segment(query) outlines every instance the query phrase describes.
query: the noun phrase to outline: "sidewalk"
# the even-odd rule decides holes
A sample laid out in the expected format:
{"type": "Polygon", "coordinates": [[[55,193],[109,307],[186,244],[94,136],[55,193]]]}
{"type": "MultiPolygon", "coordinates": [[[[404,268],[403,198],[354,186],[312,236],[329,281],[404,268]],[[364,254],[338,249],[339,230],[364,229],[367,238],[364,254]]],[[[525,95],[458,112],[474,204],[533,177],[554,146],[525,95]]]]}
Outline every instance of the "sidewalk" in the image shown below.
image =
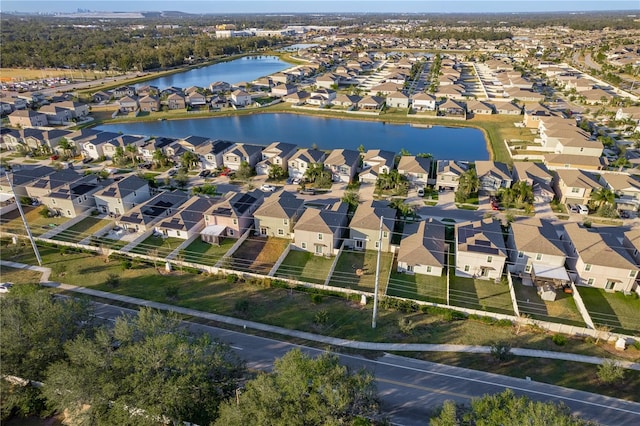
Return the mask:
{"type": "MultiPolygon", "coordinates": [[[[121,295],[65,284],[48,281],[50,269],[13,262],[0,260],[0,264],[15,268],[35,270],[43,273],[41,284],[45,286],[140,306],[144,306],[164,311],[172,312],[232,325],[240,327],[253,329],[330,345],[355,349],[394,352],[450,352],[473,353],[490,353],[492,349],[488,346],[432,344],[380,343],[356,341],[331,337],[264,324],[195,310],[137,298],[121,295]]],[[[512,348],[511,353],[517,356],[554,359],[600,365],[608,359],[569,353],[517,348],[512,348]]],[[[621,367],[640,371],[640,363],[635,363],[623,360],[616,360],[621,367]]]]}

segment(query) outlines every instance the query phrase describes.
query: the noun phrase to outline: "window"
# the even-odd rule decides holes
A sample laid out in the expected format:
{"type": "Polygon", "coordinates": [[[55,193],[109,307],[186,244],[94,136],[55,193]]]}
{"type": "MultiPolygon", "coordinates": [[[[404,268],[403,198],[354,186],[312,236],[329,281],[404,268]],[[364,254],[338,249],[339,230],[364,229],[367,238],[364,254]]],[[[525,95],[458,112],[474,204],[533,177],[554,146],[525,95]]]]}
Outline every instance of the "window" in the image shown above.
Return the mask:
{"type": "Polygon", "coordinates": [[[638,252],[637,248],[636,250],[635,248],[633,253],[635,257],[636,255],[637,257],[638,252]]]}
{"type": "Polygon", "coordinates": [[[630,279],[631,278],[635,278],[637,273],[637,271],[635,270],[631,270],[629,274],[630,279]]]}
{"type": "Polygon", "coordinates": [[[469,265],[465,265],[464,268],[464,272],[469,272],[470,268],[469,265]]]}
{"type": "Polygon", "coordinates": [[[388,233],[387,231],[383,231],[383,238],[387,238],[388,237],[388,233]]]}
{"type": "Polygon", "coordinates": [[[492,263],[493,256],[492,258],[492,256],[488,256],[487,259],[487,263],[492,263]]]}
{"type": "Polygon", "coordinates": [[[284,225],[288,225],[289,223],[288,219],[284,219],[283,222],[284,225]]]}
{"type": "Polygon", "coordinates": [[[323,248],[321,245],[316,245],[315,248],[315,253],[318,254],[322,254],[323,248]]]}
{"type": "Polygon", "coordinates": [[[71,214],[70,210],[67,210],[67,215],[70,216],[71,216],[71,214]]]}
{"type": "Polygon", "coordinates": [[[427,271],[425,272],[430,273],[432,272],[432,268],[431,266],[427,266],[427,271]]]}
{"type": "Polygon", "coordinates": [[[267,228],[263,227],[260,228],[260,233],[262,236],[266,236],[267,234],[267,228]]]}
{"type": "Polygon", "coordinates": [[[542,254],[540,253],[539,252],[536,256],[536,260],[541,260],[542,258],[542,254]]]}
{"type": "Polygon", "coordinates": [[[323,240],[323,235],[322,233],[318,233],[317,238],[319,240],[323,240]]]}
{"type": "Polygon", "coordinates": [[[56,205],[54,204],[56,204],[56,200],[54,199],[52,199],[52,204],[56,205]]]}
{"type": "Polygon", "coordinates": [[[233,236],[234,234],[234,230],[229,228],[227,231],[227,233],[229,236],[233,236]]]}
{"type": "Polygon", "coordinates": [[[284,230],[280,228],[279,230],[278,228],[278,235],[283,236],[284,234],[284,230]]]}
{"type": "Polygon", "coordinates": [[[607,290],[611,290],[614,289],[615,285],[615,282],[608,280],[605,285],[605,289],[607,290]]]}
{"type": "Polygon", "coordinates": [[[593,278],[589,278],[587,282],[587,283],[589,286],[593,286],[594,285],[595,279],[593,278]]]}
{"type": "Polygon", "coordinates": [[[306,242],[302,242],[301,245],[302,249],[306,249],[307,247],[307,246],[306,242]]]}
{"type": "Polygon", "coordinates": [[[413,265],[407,265],[406,269],[408,273],[409,272],[413,272],[414,269],[413,265]]]}
{"type": "Polygon", "coordinates": [[[363,240],[355,240],[355,248],[358,249],[362,249],[363,247],[363,240]]]}
{"type": "Polygon", "coordinates": [[[177,230],[176,233],[177,236],[180,236],[180,231],[177,230]]]}
{"type": "Polygon", "coordinates": [[[236,225],[238,224],[238,222],[236,218],[233,219],[233,224],[236,225]]]}
{"type": "Polygon", "coordinates": [[[591,270],[592,265],[590,264],[586,264],[584,268],[584,271],[588,271],[587,272],[591,270]]]}
{"type": "Polygon", "coordinates": [[[375,243],[375,247],[377,250],[380,246],[380,243],[381,242],[377,241],[375,243]]]}
{"type": "Polygon", "coordinates": [[[523,251],[519,251],[518,254],[518,258],[524,258],[524,253],[523,251]]]}
{"type": "Polygon", "coordinates": [[[574,193],[578,193],[580,192],[580,188],[574,187],[572,187],[571,192],[574,193]]]}
{"type": "Polygon", "coordinates": [[[531,271],[531,265],[526,265],[525,270],[526,273],[530,273],[531,271]]]}

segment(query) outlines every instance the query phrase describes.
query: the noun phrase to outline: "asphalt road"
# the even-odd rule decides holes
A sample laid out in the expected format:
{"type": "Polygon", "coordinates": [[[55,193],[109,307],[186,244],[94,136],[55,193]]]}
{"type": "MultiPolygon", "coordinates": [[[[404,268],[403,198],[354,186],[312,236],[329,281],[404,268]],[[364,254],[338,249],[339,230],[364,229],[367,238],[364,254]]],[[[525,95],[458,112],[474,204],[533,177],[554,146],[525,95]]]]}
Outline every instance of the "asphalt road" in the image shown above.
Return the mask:
{"type": "MultiPolygon", "coordinates": [[[[640,424],[640,403],[626,401],[541,383],[406,358],[387,354],[373,359],[337,353],[341,362],[355,369],[365,368],[375,374],[383,411],[394,424],[408,426],[427,424],[431,411],[448,399],[458,402],[468,402],[470,398],[481,396],[488,393],[497,393],[509,388],[519,395],[525,395],[535,400],[563,402],[576,414],[604,425],[621,426],[640,424]]],[[[184,322],[194,331],[205,332],[231,345],[246,362],[249,367],[268,371],[272,368],[274,360],[292,349],[297,348],[314,355],[321,354],[322,350],[199,324],[184,322]]],[[[96,316],[109,321],[121,314],[131,314],[135,311],[96,302],[96,316]]]]}

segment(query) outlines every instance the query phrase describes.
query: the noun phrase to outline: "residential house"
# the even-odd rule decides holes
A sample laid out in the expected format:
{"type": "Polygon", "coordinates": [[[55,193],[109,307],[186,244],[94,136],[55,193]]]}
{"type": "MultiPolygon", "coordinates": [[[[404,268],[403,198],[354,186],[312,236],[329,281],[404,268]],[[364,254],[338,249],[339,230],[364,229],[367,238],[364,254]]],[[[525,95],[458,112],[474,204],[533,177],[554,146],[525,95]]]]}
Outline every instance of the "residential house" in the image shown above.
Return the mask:
{"type": "Polygon", "coordinates": [[[533,188],[535,196],[539,196],[549,202],[554,197],[553,184],[553,176],[543,163],[523,161],[513,161],[512,178],[512,182],[524,181],[533,188]]]}
{"type": "Polygon", "coordinates": [[[549,170],[568,169],[578,169],[590,171],[597,171],[603,169],[605,165],[602,158],[593,156],[583,155],[559,154],[545,154],[543,159],[544,163],[549,170]]]}
{"type": "Polygon", "coordinates": [[[260,236],[274,237],[292,239],[295,225],[305,209],[304,204],[304,200],[297,198],[293,193],[286,191],[279,191],[264,199],[263,203],[254,213],[255,228],[259,233],[260,236]]]}
{"type": "Polygon", "coordinates": [[[251,95],[243,90],[237,89],[231,93],[231,102],[236,106],[250,106],[253,102],[251,95]]]}
{"type": "Polygon", "coordinates": [[[173,93],[168,95],[166,99],[167,107],[170,110],[180,110],[186,108],[186,100],[184,96],[180,93],[173,93]]]}
{"type": "Polygon", "coordinates": [[[292,155],[288,162],[288,173],[290,178],[295,179],[302,179],[309,168],[311,164],[322,163],[326,157],[326,154],[322,151],[314,149],[308,149],[300,149],[292,155]]]}
{"type": "Polygon", "coordinates": [[[347,210],[348,212],[348,205],[340,201],[322,208],[316,208],[308,207],[294,226],[294,240],[292,244],[295,248],[319,255],[331,256],[336,254],[340,246],[348,221],[347,210]]]}
{"type": "Polygon", "coordinates": [[[231,86],[229,83],[221,81],[217,81],[212,83],[209,85],[209,90],[214,94],[219,94],[232,91],[231,90],[231,86]]]}
{"type": "Polygon", "coordinates": [[[206,96],[196,91],[193,91],[187,95],[186,101],[189,106],[197,108],[200,107],[205,106],[207,105],[207,101],[206,96]]]}
{"type": "Polygon", "coordinates": [[[366,183],[375,183],[380,173],[384,173],[388,174],[394,167],[395,154],[391,151],[379,150],[368,150],[362,157],[362,168],[364,169],[359,175],[359,181],[366,183]]]}
{"type": "Polygon", "coordinates": [[[179,207],[189,199],[189,196],[184,192],[176,190],[169,192],[161,192],[147,201],[133,207],[116,219],[116,224],[132,233],[143,233],[152,230],[157,222],[172,215],[179,207]]]}
{"type": "Polygon", "coordinates": [[[309,98],[311,96],[309,92],[303,91],[297,91],[297,92],[287,95],[283,97],[283,101],[289,103],[296,105],[303,105],[309,98]]]}
{"type": "Polygon", "coordinates": [[[135,87],[131,86],[122,86],[115,89],[114,89],[112,93],[115,98],[121,98],[127,96],[131,97],[136,96],[136,92],[135,87]]]}
{"type": "Polygon", "coordinates": [[[438,160],[437,162],[436,181],[435,186],[442,191],[443,189],[457,191],[459,183],[460,176],[468,170],[468,164],[464,162],[452,160],[438,160]]]}
{"type": "Polygon", "coordinates": [[[386,82],[375,86],[370,89],[370,93],[376,94],[378,96],[382,95],[383,96],[402,90],[403,86],[403,83],[386,82]]]}
{"type": "Polygon", "coordinates": [[[10,125],[14,127],[20,127],[24,128],[29,127],[43,127],[48,125],[47,115],[39,112],[34,111],[30,109],[23,110],[17,110],[8,115],[10,125]]]}
{"type": "MultiPolygon", "coordinates": [[[[79,180],[83,176],[71,169],[64,169],[51,173],[46,173],[49,170],[45,169],[45,175],[36,179],[30,179],[21,184],[25,191],[27,196],[40,201],[49,194],[56,191],[66,185],[71,184],[79,180]]],[[[25,174],[25,178],[27,176],[31,177],[31,174],[25,174]]],[[[19,186],[15,182],[14,178],[14,185],[19,186]]]]}
{"type": "Polygon", "coordinates": [[[508,257],[502,233],[500,222],[489,219],[485,219],[478,221],[455,224],[455,244],[456,254],[455,275],[468,278],[491,279],[498,281],[501,279],[505,263],[508,257]]]}
{"type": "Polygon", "coordinates": [[[405,176],[412,185],[423,187],[430,183],[430,179],[432,159],[428,157],[405,156],[401,156],[397,167],[399,174],[405,176]]]}
{"type": "Polygon", "coordinates": [[[567,285],[570,279],[565,268],[566,256],[564,245],[554,225],[549,221],[536,218],[528,218],[512,222],[507,240],[507,244],[510,254],[510,271],[525,280],[524,284],[533,283],[538,289],[539,294],[543,292],[545,286],[549,286],[553,289],[567,285]]]}
{"type": "Polygon", "coordinates": [[[66,183],[54,189],[46,195],[40,197],[42,204],[53,210],[63,217],[73,218],[87,214],[95,208],[95,202],[93,194],[101,188],[97,180],[97,175],[90,174],[79,178],[75,181],[66,183]]]}
{"type": "Polygon", "coordinates": [[[145,85],[138,87],[136,90],[137,95],[140,97],[153,96],[157,96],[160,92],[158,87],[157,86],[149,85],[145,85]]]}
{"type": "Polygon", "coordinates": [[[410,103],[409,97],[401,92],[397,91],[391,93],[387,95],[386,99],[386,103],[388,107],[403,108],[408,108],[410,103]]]}
{"type": "Polygon", "coordinates": [[[615,202],[618,209],[623,210],[637,212],[640,208],[640,180],[637,175],[631,175],[626,173],[608,172],[602,172],[599,180],[605,188],[607,188],[614,192],[616,198],[615,202]]]}
{"type": "Polygon", "coordinates": [[[293,82],[294,78],[294,75],[289,73],[281,72],[277,72],[279,73],[272,74],[270,77],[273,82],[276,83],[288,84],[293,82]]]}
{"type": "Polygon", "coordinates": [[[393,232],[395,224],[396,210],[388,206],[388,202],[368,200],[359,204],[349,224],[349,235],[350,245],[357,250],[380,250],[383,252],[391,252],[391,236],[393,232]]]}
{"type": "Polygon", "coordinates": [[[167,237],[177,238],[187,240],[200,234],[205,225],[204,213],[210,209],[215,204],[217,200],[211,198],[199,196],[193,196],[181,205],[168,217],[163,219],[155,225],[155,230],[167,237]]]}
{"type": "Polygon", "coordinates": [[[99,132],[92,135],[89,133],[85,135],[77,134],[73,134],[69,135],[68,139],[72,139],[77,146],[80,146],[81,153],[84,158],[90,158],[97,159],[104,155],[106,156],[104,150],[105,144],[106,144],[114,140],[120,136],[120,134],[112,132],[99,132]]]}
{"type": "Polygon", "coordinates": [[[254,219],[253,214],[263,201],[263,197],[259,190],[247,193],[241,193],[231,192],[227,193],[225,197],[221,199],[204,213],[205,223],[205,227],[201,233],[201,237],[202,241],[219,245],[222,237],[238,239],[248,231],[254,228],[254,219]]]}
{"type": "Polygon", "coordinates": [[[512,181],[511,173],[508,167],[505,163],[490,161],[476,161],[475,163],[476,171],[480,184],[479,192],[487,194],[494,194],[501,188],[507,188],[511,187],[512,181]]]}
{"type": "Polygon", "coordinates": [[[94,103],[101,103],[106,102],[112,99],[113,98],[113,94],[109,92],[103,91],[99,91],[92,94],[92,99],[94,103]]]}
{"type": "Polygon", "coordinates": [[[101,145],[103,154],[108,158],[112,158],[117,152],[117,148],[122,148],[123,154],[128,157],[135,159],[139,158],[140,154],[140,149],[145,143],[148,137],[140,135],[128,135],[124,134],[105,142],[101,145]],[[129,146],[133,146],[135,148],[129,148],[129,146]],[[134,151],[129,151],[129,149],[134,149],[134,151]]]}
{"type": "Polygon", "coordinates": [[[147,180],[141,178],[135,175],[130,175],[119,181],[115,181],[109,185],[101,189],[94,194],[96,208],[100,213],[118,216],[127,212],[136,206],[150,199],[151,197],[151,191],[147,180]]]}
{"type": "Polygon", "coordinates": [[[130,96],[121,97],[117,102],[119,106],[119,111],[125,113],[134,112],[139,109],[138,99],[130,96]]]}
{"type": "Polygon", "coordinates": [[[341,80],[341,77],[335,74],[331,73],[326,73],[322,75],[317,77],[316,78],[315,85],[320,88],[333,89],[339,85],[341,80]]]}
{"type": "Polygon", "coordinates": [[[415,223],[409,223],[405,224],[403,235],[398,252],[397,263],[397,271],[403,273],[412,274],[420,274],[440,277],[445,273],[447,265],[447,245],[445,242],[445,227],[440,223],[431,218],[415,223]]]}
{"type": "Polygon", "coordinates": [[[356,95],[338,94],[332,103],[335,105],[346,108],[357,107],[362,97],[356,95]]]}
{"type": "Polygon", "coordinates": [[[156,112],[160,110],[160,102],[159,98],[153,95],[148,95],[138,100],[139,106],[141,111],[146,112],[156,112]]]}
{"type": "Polygon", "coordinates": [[[639,267],[632,256],[616,237],[620,229],[609,227],[597,227],[587,228],[574,222],[564,224],[567,248],[567,264],[570,270],[576,275],[575,284],[613,291],[631,292],[637,287],[636,280],[639,267]]]}
{"type": "Polygon", "coordinates": [[[72,133],[71,131],[59,129],[45,130],[29,128],[25,129],[22,129],[18,131],[19,136],[21,136],[23,145],[32,150],[39,150],[52,153],[56,152],[64,154],[58,147],[58,143],[64,138],[72,133]]]}
{"type": "Polygon", "coordinates": [[[476,115],[489,115],[493,114],[493,106],[483,102],[475,100],[470,100],[466,102],[467,114],[476,115]]]}
{"type": "Polygon", "coordinates": [[[363,98],[358,102],[358,106],[361,110],[370,111],[376,111],[380,110],[385,106],[385,102],[384,98],[376,96],[367,96],[363,98]]]}
{"type": "Polygon", "coordinates": [[[243,162],[248,163],[250,167],[254,168],[260,160],[263,147],[255,145],[241,143],[237,143],[224,153],[223,160],[224,166],[225,166],[232,170],[238,170],[243,162]]]}
{"type": "Polygon", "coordinates": [[[54,104],[48,104],[50,105],[45,105],[39,108],[38,112],[46,115],[48,124],[52,125],[56,124],[59,125],[70,122],[73,118],[73,115],[71,111],[67,109],[58,107],[54,104]]]}
{"type": "Polygon", "coordinates": [[[311,105],[324,106],[332,104],[332,102],[336,97],[336,92],[331,89],[321,88],[312,92],[310,97],[308,98],[306,102],[311,105]]]}
{"type": "Polygon", "coordinates": [[[438,111],[438,115],[460,118],[462,119],[466,118],[466,108],[461,104],[451,99],[448,99],[441,103],[437,105],[438,111]]]}
{"type": "Polygon", "coordinates": [[[280,166],[285,172],[288,170],[288,162],[292,155],[296,154],[297,147],[296,145],[279,142],[274,142],[262,150],[261,155],[261,161],[255,166],[257,175],[268,175],[272,165],[280,166]]]}
{"type": "Polygon", "coordinates": [[[209,143],[199,145],[195,148],[195,152],[199,155],[200,163],[202,169],[212,170],[221,169],[224,165],[224,154],[234,146],[233,142],[221,140],[216,140],[209,143]]]}
{"type": "Polygon", "coordinates": [[[412,96],[412,106],[414,110],[419,111],[435,111],[437,102],[437,98],[431,94],[425,93],[419,93],[412,96]]]}
{"type": "Polygon", "coordinates": [[[195,153],[198,147],[210,144],[214,142],[209,138],[200,136],[191,135],[181,139],[178,139],[178,143],[188,150],[195,153]]]}
{"type": "Polygon", "coordinates": [[[165,152],[164,148],[176,142],[177,139],[172,138],[160,137],[156,137],[146,141],[140,146],[139,151],[145,161],[154,161],[154,152],[159,151],[165,152]]]}
{"type": "Polygon", "coordinates": [[[561,203],[578,204],[587,204],[591,198],[592,192],[603,187],[596,176],[589,172],[581,170],[565,169],[560,169],[556,171],[557,175],[557,180],[554,187],[558,199],[561,203]]]}
{"type": "Polygon", "coordinates": [[[327,157],[324,162],[324,167],[332,172],[332,180],[335,182],[343,182],[348,183],[352,181],[355,176],[355,174],[358,170],[360,162],[360,155],[358,151],[343,149],[334,149],[327,157]]]}
{"type": "Polygon", "coordinates": [[[275,97],[282,97],[293,94],[294,93],[298,91],[296,85],[290,84],[285,84],[281,83],[271,88],[271,95],[275,97]]]}

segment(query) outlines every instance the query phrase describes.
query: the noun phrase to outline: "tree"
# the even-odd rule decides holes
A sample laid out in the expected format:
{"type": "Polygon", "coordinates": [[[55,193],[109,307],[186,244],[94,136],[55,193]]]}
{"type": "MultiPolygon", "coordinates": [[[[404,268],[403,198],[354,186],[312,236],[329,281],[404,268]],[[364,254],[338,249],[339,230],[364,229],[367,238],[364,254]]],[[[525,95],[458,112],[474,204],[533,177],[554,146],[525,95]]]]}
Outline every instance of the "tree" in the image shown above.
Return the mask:
{"type": "Polygon", "coordinates": [[[113,328],[100,328],[93,339],[82,335],[67,343],[65,349],[68,360],[56,363],[48,369],[43,392],[53,407],[61,411],[65,410],[79,423],[93,424],[156,425],[163,419],[176,424],[188,421],[203,425],[211,423],[217,416],[219,403],[233,394],[244,371],[244,365],[227,345],[211,340],[209,336],[190,334],[181,327],[176,317],[169,317],[144,307],[136,317],[119,317],[113,328]]]}
{"type": "Polygon", "coordinates": [[[136,154],[138,153],[138,149],[136,145],[134,144],[130,144],[126,146],[125,150],[127,154],[129,154],[130,161],[134,164],[136,163],[136,154]]]}
{"type": "Polygon", "coordinates": [[[254,174],[254,170],[253,169],[248,162],[244,161],[242,161],[236,173],[236,177],[238,180],[245,181],[249,181],[254,174]]]}
{"type": "Polygon", "coordinates": [[[269,179],[278,180],[285,179],[288,175],[288,171],[286,170],[281,166],[277,164],[272,164],[269,169],[268,175],[269,179]]]}
{"type": "Polygon", "coordinates": [[[607,204],[613,205],[615,201],[615,196],[614,192],[607,188],[602,187],[602,188],[592,192],[591,201],[599,208],[607,204]]]}
{"type": "Polygon", "coordinates": [[[401,219],[405,219],[409,217],[415,217],[416,214],[415,209],[412,205],[406,203],[404,199],[400,198],[395,198],[390,202],[389,207],[396,209],[398,215],[401,219]]]}
{"type": "Polygon", "coordinates": [[[602,364],[597,367],[597,376],[600,382],[606,384],[613,384],[622,381],[624,378],[624,369],[615,360],[606,359],[602,364]]]}
{"type": "Polygon", "coordinates": [[[74,152],[75,150],[75,146],[67,139],[63,137],[58,142],[58,146],[63,152],[63,156],[66,158],[70,157],[74,152]]]}
{"type": "Polygon", "coordinates": [[[572,415],[568,407],[563,404],[556,404],[552,402],[543,402],[533,401],[524,396],[517,397],[512,390],[508,389],[501,393],[492,395],[486,395],[481,398],[473,399],[470,406],[464,405],[457,405],[451,401],[445,402],[438,415],[430,419],[429,424],[433,426],[484,425],[517,425],[522,424],[535,425],[574,426],[596,426],[592,423],[572,415]]]}
{"type": "Polygon", "coordinates": [[[257,426],[268,425],[307,425],[352,424],[360,416],[372,416],[378,413],[378,406],[374,376],[364,371],[352,372],[348,367],[340,365],[337,356],[325,353],[314,359],[297,349],[276,360],[273,373],[260,373],[256,379],[247,382],[245,389],[235,398],[222,404],[220,408],[220,415],[215,424],[228,426],[253,424],[257,426]]]}
{"type": "Polygon", "coordinates": [[[349,212],[353,212],[356,210],[359,203],[359,195],[357,191],[352,190],[349,190],[345,191],[341,200],[343,202],[349,205],[349,212]]]}
{"type": "Polygon", "coordinates": [[[35,285],[18,285],[0,299],[0,359],[0,375],[13,375],[32,380],[42,380],[46,369],[51,363],[64,357],[64,343],[88,329],[90,314],[89,304],[73,298],[63,299],[53,298],[50,292],[35,285]]]}
{"type": "Polygon", "coordinates": [[[197,155],[197,154],[187,150],[180,158],[181,167],[187,171],[188,171],[199,164],[199,159],[197,155]]]}
{"type": "Polygon", "coordinates": [[[153,161],[156,167],[163,167],[167,165],[168,163],[168,159],[166,155],[163,151],[158,149],[153,152],[153,161]]]}
{"type": "Polygon", "coordinates": [[[201,186],[196,186],[192,187],[191,191],[193,195],[203,194],[204,195],[214,196],[217,195],[217,186],[215,185],[209,184],[205,184],[201,186]]]}
{"type": "Polygon", "coordinates": [[[455,202],[465,202],[470,196],[478,191],[480,184],[475,168],[470,168],[460,175],[458,189],[455,195],[455,202]]]}
{"type": "Polygon", "coordinates": [[[174,180],[179,188],[184,189],[188,183],[188,179],[189,179],[188,175],[184,168],[181,168],[176,175],[175,174],[174,180]]]}
{"type": "Polygon", "coordinates": [[[305,172],[305,179],[310,182],[314,183],[316,187],[320,188],[324,188],[331,187],[332,177],[331,172],[325,169],[323,163],[314,163],[309,165],[309,166],[305,172]]]}

